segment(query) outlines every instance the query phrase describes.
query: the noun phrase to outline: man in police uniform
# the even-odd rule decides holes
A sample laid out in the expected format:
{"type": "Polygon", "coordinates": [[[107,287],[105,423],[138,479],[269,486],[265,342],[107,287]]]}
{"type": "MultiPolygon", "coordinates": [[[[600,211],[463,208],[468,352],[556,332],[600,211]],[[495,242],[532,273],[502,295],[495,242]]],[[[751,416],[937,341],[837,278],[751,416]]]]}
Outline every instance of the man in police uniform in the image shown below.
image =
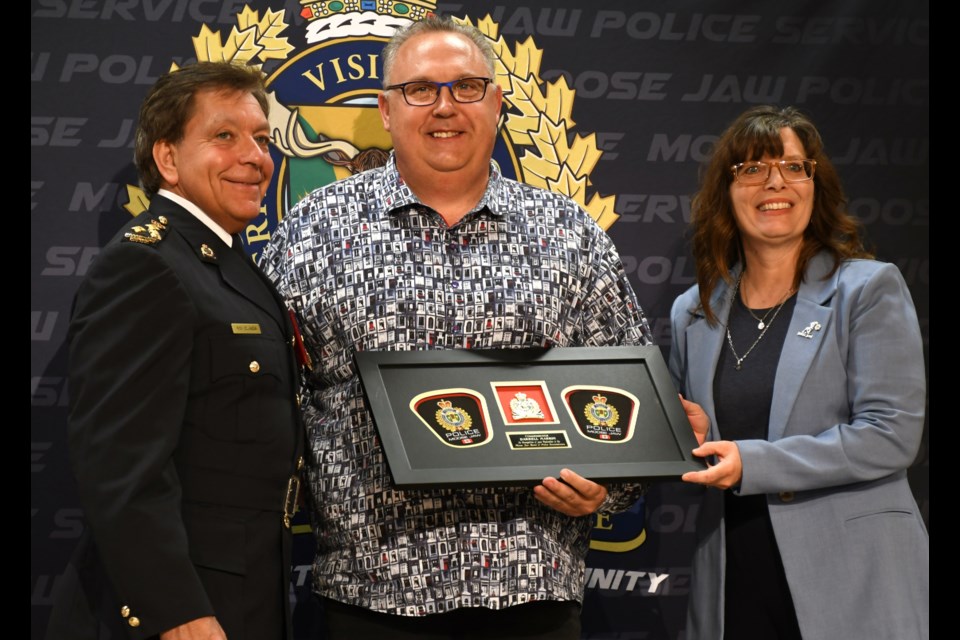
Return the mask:
{"type": "Polygon", "coordinates": [[[106,244],[77,293],[69,332],[70,454],[88,527],[59,589],[47,636],[54,638],[132,637],[276,640],[292,637],[289,608],[290,522],[299,483],[303,437],[295,401],[299,377],[292,320],[272,286],[244,254],[238,235],[258,213],[274,167],[269,152],[268,105],[260,72],[226,63],[201,62],[164,75],[149,92],[141,109],[134,157],[151,206],[106,244]]]}

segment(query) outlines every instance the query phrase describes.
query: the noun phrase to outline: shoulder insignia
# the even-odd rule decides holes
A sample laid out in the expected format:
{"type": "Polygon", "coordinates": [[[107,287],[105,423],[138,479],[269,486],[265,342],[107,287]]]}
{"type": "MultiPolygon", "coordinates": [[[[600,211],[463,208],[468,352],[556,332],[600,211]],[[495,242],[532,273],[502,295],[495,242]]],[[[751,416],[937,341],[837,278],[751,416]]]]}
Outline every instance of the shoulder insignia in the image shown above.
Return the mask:
{"type": "Polygon", "coordinates": [[[132,227],[124,234],[124,238],[129,241],[144,244],[154,245],[163,239],[163,231],[165,231],[169,220],[164,216],[160,216],[156,219],[151,219],[151,221],[143,225],[136,225],[132,227]]]}

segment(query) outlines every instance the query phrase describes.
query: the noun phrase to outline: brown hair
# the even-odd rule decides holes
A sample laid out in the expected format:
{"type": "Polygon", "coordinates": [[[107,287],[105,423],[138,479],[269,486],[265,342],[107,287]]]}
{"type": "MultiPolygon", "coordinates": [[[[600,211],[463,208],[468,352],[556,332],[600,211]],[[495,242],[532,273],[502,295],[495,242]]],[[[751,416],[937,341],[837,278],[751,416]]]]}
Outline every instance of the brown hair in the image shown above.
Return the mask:
{"type": "Polygon", "coordinates": [[[721,278],[731,284],[730,268],[743,258],[742,240],[735,219],[730,194],[730,186],[734,178],[731,167],[740,162],[760,159],[764,154],[777,158],[783,155],[783,143],[779,133],[782,128],[791,128],[802,144],[807,158],[815,160],[813,210],[810,222],[804,232],[803,244],[797,261],[794,287],[798,287],[809,259],[821,251],[828,251],[834,258],[833,273],[843,259],[857,257],[873,257],[863,246],[860,221],[846,212],[846,200],[838,174],[825,152],[820,134],[810,119],[794,107],[756,106],[742,113],[719,137],[707,162],[701,169],[699,190],[692,199],[691,210],[692,252],[695,260],[701,307],[709,323],[718,321],[709,303],[712,293],[721,278]]]}
{"type": "Polygon", "coordinates": [[[162,183],[162,177],[153,158],[153,147],[158,141],[179,142],[183,137],[186,125],[193,113],[195,95],[199,90],[218,89],[251,93],[260,105],[265,115],[269,116],[269,106],[262,74],[257,68],[226,62],[199,62],[168,72],[160,77],[147,94],[140,108],[135,140],[134,161],[138,170],[141,186],[149,197],[155,195],[162,183]]]}

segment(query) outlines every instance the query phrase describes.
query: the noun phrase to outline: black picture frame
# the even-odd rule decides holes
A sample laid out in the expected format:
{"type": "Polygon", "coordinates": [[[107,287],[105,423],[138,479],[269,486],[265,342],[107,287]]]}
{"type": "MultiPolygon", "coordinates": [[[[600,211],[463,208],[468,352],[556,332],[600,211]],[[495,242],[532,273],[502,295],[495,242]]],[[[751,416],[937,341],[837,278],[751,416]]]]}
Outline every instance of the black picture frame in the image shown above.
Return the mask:
{"type": "Polygon", "coordinates": [[[385,351],[357,352],[355,359],[369,410],[373,416],[395,485],[410,488],[537,484],[546,476],[556,477],[564,466],[594,481],[676,479],[685,472],[704,469],[706,463],[690,454],[697,444],[658,346],[621,346],[471,350],[385,351]],[[517,410],[513,399],[530,406],[517,410]]]}

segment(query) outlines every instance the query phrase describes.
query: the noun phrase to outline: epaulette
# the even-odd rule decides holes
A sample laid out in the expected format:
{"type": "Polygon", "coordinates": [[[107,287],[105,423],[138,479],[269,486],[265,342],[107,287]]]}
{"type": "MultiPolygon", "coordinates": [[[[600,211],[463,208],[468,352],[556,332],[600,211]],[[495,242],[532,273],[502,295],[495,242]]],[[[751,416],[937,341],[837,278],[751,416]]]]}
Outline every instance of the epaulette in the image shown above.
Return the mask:
{"type": "Polygon", "coordinates": [[[153,245],[164,239],[163,231],[165,231],[169,220],[164,216],[160,216],[156,219],[151,219],[151,221],[143,225],[136,225],[132,227],[124,235],[124,240],[143,244],[153,245]]]}

